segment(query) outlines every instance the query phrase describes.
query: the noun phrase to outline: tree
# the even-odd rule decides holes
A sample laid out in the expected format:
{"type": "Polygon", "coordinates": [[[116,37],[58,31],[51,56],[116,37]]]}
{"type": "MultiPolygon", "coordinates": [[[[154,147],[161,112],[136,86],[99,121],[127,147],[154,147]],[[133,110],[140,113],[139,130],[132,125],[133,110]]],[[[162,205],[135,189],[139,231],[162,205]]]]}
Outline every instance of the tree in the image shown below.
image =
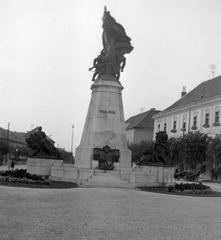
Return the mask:
{"type": "Polygon", "coordinates": [[[72,153],[70,152],[65,151],[64,149],[59,148],[57,149],[63,158],[63,162],[66,163],[70,163],[74,164],[74,157],[72,153]]]}
{"type": "Polygon", "coordinates": [[[218,167],[220,163],[221,165],[221,135],[219,134],[217,134],[216,137],[211,139],[207,149],[207,159],[211,162],[212,166],[214,163],[215,167],[218,167]]]}
{"type": "Polygon", "coordinates": [[[28,147],[17,147],[15,148],[14,148],[12,152],[14,156],[14,158],[18,161],[20,156],[25,157],[27,161],[28,156],[31,154],[32,150],[28,147]]]}
{"type": "Polygon", "coordinates": [[[207,134],[201,133],[198,131],[194,132],[190,132],[189,134],[184,135],[182,139],[181,138],[181,143],[183,154],[183,156],[185,160],[185,164],[190,168],[194,170],[196,170],[196,168],[197,164],[201,164],[206,161],[206,157],[207,149],[208,145],[211,140],[211,139],[207,134]]]}
{"type": "Polygon", "coordinates": [[[143,154],[142,155],[143,150],[147,148],[148,147],[154,147],[154,143],[156,142],[152,141],[142,141],[139,143],[130,143],[128,146],[129,150],[131,150],[132,154],[132,162],[136,163],[139,159],[140,160],[143,154]]]}
{"type": "Polygon", "coordinates": [[[178,166],[180,170],[183,170],[183,167],[185,162],[185,158],[183,150],[183,144],[182,137],[176,138],[172,137],[174,138],[170,138],[168,141],[170,145],[171,152],[171,156],[173,165],[178,166]]]}
{"type": "Polygon", "coordinates": [[[0,156],[2,156],[10,152],[9,146],[8,146],[7,142],[6,142],[2,140],[0,140],[0,156]]]}

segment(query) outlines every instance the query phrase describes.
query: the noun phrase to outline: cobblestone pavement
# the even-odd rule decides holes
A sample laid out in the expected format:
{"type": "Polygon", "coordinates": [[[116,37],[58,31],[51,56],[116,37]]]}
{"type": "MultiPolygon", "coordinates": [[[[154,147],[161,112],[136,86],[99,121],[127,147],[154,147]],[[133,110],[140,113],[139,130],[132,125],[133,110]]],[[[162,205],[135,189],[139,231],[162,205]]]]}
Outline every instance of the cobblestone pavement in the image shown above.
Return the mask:
{"type": "Polygon", "coordinates": [[[7,240],[102,240],[110,239],[113,240],[172,240],[193,240],[213,239],[217,240],[221,239],[221,198],[212,197],[208,198],[204,197],[180,196],[153,193],[130,189],[106,188],[101,188],[97,187],[91,188],[57,189],[37,189],[0,186],[0,240],[7,240]]]}

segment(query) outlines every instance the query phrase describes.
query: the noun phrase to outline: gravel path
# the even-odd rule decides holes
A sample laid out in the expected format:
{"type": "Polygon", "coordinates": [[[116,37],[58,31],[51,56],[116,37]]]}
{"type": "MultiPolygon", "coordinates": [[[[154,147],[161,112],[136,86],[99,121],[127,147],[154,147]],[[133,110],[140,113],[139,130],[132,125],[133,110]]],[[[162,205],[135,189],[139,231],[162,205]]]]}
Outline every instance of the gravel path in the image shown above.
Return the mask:
{"type": "Polygon", "coordinates": [[[221,239],[221,198],[191,197],[174,196],[147,192],[143,192],[138,190],[109,188],[97,188],[53,189],[37,189],[19,188],[0,186],[0,239],[4,240],[91,240],[111,239],[112,240],[150,240],[154,239],[165,240],[173,239],[192,240],[203,240],[201,239],[216,240],[221,239]]]}

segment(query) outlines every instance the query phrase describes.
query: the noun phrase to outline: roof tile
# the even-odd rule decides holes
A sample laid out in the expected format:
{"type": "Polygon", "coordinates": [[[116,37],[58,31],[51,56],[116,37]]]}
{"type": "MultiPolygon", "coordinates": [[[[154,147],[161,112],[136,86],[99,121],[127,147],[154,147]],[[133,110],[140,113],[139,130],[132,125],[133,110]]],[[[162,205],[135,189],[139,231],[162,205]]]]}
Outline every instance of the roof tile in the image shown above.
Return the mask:
{"type": "Polygon", "coordinates": [[[126,127],[126,131],[127,130],[134,128],[153,128],[154,124],[154,122],[152,118],[153,115],[158,113],[161,111],[157,110],[150,110],[145,112],[134,116],[129,118],[126,122],[129,125],[126,127]]]}
{"type": "Polygon", "coordinates": [[[174,109],[179,107],[183,107],[190,104],[206,100],[207,99],[213,98],[216,97],[221,96],[221,76],[220,76],[213,79],[205,81],[198,85],[198,86],[188,93],[183,97],[166,109],[162,112],[174,109]]]}

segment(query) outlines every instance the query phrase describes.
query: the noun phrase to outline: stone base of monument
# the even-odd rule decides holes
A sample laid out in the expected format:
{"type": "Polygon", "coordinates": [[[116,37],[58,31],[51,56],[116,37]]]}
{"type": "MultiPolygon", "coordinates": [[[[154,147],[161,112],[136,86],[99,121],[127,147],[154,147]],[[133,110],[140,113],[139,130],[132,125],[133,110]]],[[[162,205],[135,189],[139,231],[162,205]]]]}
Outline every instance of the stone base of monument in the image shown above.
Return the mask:
{"type": "Polygon", "coordinates": [[[94,158],[94,152],[96,148],[101,150],[105,147],[109,147],[112,151],[116,150],[119,151],[119,168],[131,168],[131,151],[128,149],[126,137],[124,116],[123,109],[122,93],[123,87],[119,81],[115,77],[108,75],[104,75],[96,79],[91,86],[92,94],[86,119],[81,141],[80,145],[76,148],[75,157],[75,167],[80,168],[92,168],[92,160],[96,158],[94,158]]]}
{"type": "Polygon", "coordinates": [[[51,174],[51,170],[52,166],[56,163],[58,163],[62,164],[63,162],[62,160],[41,158],[30,158],[29,156],[27,163],[27,172],[31,174],[41,175],[46,176],[50,176],[51,174]]]}
{"type": "MultiPolygon", "coordinates": [[[[77,162],[76,160],[75,167],[78,168],[84,168],[95,169],[98,165],[98,161],[91,160],[93,157],[93,148],[89,147],[84,147],[80,146],[76,148],[76,154],[78,157],[77,162]]],[[[115,170],[118,169],[118,170],[128,168],[130,169],[131,167],[131,161],[128,161],[128,159],[131,159],[131,151],[130,151],[127,149],[119,149],[120,154],[120,158],[118,163],[114,163],[115,169],[115,170]]]]}
{"type": "Polygon", "coordinates": [[[174,167],[170,166],[137,166],[132,170],[134,174],[135,172],[135,182],[138,184],[136,185],[141,187],[147,186],[166,186],[170,185],[173,181],[174,177],[174,167]]]}
{"type": "Polygon", "coordinates": [[[136,166],[136,168],[114,169],[116,170],[110,171],[101,170],[94,168],[95,169],[77,168],[72,164],[55,163],[51,170],[51,175],[48,179],[52,180],[68,182],[74,182],[80,185],[85,186],[92,186],[115,187],[130,188],[141,187],[164,186],[170,185],[173,181],[174,167],[152,166],[136,166]]]}

